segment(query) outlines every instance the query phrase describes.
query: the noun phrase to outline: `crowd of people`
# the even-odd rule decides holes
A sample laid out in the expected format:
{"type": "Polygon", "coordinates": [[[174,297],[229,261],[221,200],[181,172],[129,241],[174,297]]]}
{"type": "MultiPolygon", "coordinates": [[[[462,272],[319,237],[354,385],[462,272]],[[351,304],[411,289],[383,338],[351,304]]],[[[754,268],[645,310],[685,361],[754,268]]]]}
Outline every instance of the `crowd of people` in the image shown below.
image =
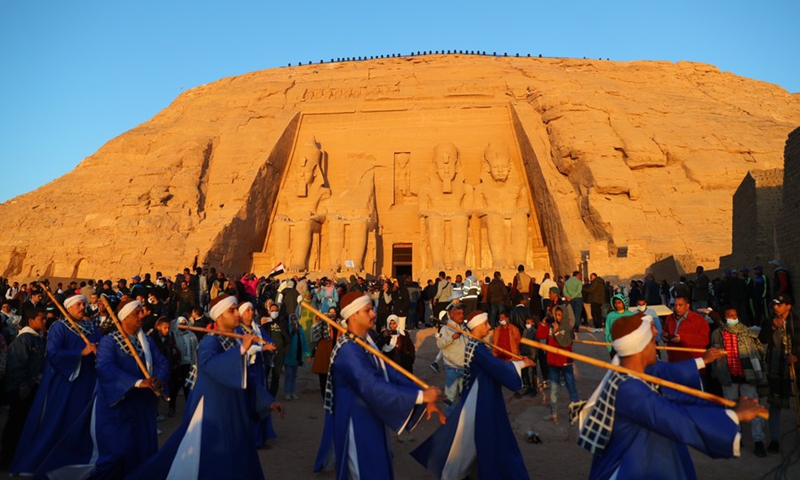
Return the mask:
{"type": "MultiPolygon", "coordinates": [[[[688,378],[683,364],[704,388],[733,400],[747,397],[756,403],[742,403],[728,416],[750,421],[755,455],[780,452],[780,414],[793,395],[789,377],[800,350],[800,318],[793,312],[789,272],[775,259],[773,278],[768,278],[760,265],[711,280],[700,266],[690,280],[657,283],[653,275],[615,287],[593,272],[585,282],[580,271],[536,282],[521,264],[510,283],[498,272],[479,280],[470,269],[452,276],[443,271],[422,285],[407,276],[337,279],[245,274],[229,277],[213,268],[187,268],[173,278],[159,273],[112,281],[99,279],[53,285],[47,279],[24,284],[0,280],[0,369],[3,403],[9,404],[9,418],[3,431],[0,458],[12,474],[32,475],[84,470],[96,478],[164,478],[172,471],[186,472],[189,477],[226,478],[233,467],[220,458],[216,442],[243,454],[235,467],[247,478],[262,478],[256,450],[276,438],[271,416],[283,413],[283,404],[277,401],[282,380],[284,402],[298,400],[297,371],[307,363],[316,376],[327,418],[315,469],[336,467],[341,477],[391,478],[391,448],[380,433],[387,426],[399,435],[412,429],[423,414],[451,419],[411,455],[437,476],[460,478],[476,470],[481,478],[492,475],[478,455],[504,467],[504,478],[528,478],[523,460],[509,423],[502,388],[513,389],[516,398],[550,392],[546,421],[559,421],[559,389],[567,389],[570,416],[596,418],[597,407],[586,408],[577,391],[571,351],[584,330],[602,333],[612,360],[648,371],[664,363],[676,367],[663,375],[688,378]],[[413,377],[416,356],[413,329],[434,328],[438,355],[429,367],[438,374],[444,369],[443,388],[418,386],[382,360],[372,360],[370,346],[413,377]],[[177,397],[182,391],[186,401],[181,426],[159,450],[157,421],[177,415],[177,397]],[[668,351],[665,363],[649,359],[649,344],[693,349],[668,351]],[[765,447],[767,424],[756,416],[760,404],[769,403],[769,446],[765,447]],[[322,319],[301,305],[305,302],[326,316],[322,319]],[[157,396],[166,399],[166,412],[160,411],[157,396]],[[491,412],[490,416],[475,417],[475,410],[491,412]],[[658,304],[673,310],[665,316],[658,304]],[[445,400],[444,412],[436,404],[445,400]]],[[[626,377],[606,377],[588,404],[623,393],[626,377]]],[[[622,466],[595,458],[591,476],[604,479],[622,466]]],[[[585,447],[597,455],[598,443],[582,419],[581,437],[585,447]]],[[[689,417],[687,423],[704,423],[682,409],[680,399],[658,398],[689,417]]],[[[674,445],[695,444],[676,435],[674,445]]],[[[732,457],[736,449],[711,454],[732,457]]]]}

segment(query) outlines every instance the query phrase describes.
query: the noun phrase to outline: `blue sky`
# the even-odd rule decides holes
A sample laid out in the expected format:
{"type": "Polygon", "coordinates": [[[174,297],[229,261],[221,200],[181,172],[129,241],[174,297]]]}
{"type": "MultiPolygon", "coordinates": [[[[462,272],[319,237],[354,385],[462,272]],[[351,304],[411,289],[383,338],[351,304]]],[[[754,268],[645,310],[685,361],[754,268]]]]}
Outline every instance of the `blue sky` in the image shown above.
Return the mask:
{"type": "Polygon", "coordinates": [[[795,0],[731,1],[546,1],[478,2],[426,1],[386,2],[148,1],[129,2],[99,1],[5,0],[0,3],[0,160],[3,174],[0,202],[34,189],[66,173],[108,141],[154,116],[184,90],[225,77],[264,69],[331,58],[448,49],[480,50],[550,56],[601,58],[616,60],[686,60],[710,63],[726,71],[780,85],[791,92],[800,92],[800,28],[795,24],[800,16],[800,3],[795,0]]]}

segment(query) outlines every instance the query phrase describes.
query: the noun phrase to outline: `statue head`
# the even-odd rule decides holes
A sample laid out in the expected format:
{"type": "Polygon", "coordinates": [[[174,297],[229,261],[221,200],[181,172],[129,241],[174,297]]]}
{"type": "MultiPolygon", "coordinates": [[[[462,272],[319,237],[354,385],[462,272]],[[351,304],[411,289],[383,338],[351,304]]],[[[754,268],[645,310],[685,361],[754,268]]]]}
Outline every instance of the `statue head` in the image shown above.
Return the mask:
{"type": "Polygon", "coordinates": [[[484,151],[484,159],[488,167],[489,172],[493,180],[497,182],[505,182],[508,178],[510,170],[510,162],[507,145],[503,144],[499,147],[490,143],[484,151]]]}
{"type": "Polygon", "coordinates": [[[308,188],[314,181],[316,177],[316,169],[320,167],[320,162],[322,154],[320,147],[315,138],[312,137],[301,145],[296,155],[297,172],[299,178],[297,196],[302,197],[308,196],[308,188]]]}
{"type": "Polygon", "coordinates": [[[436,172],[443,185],[443,193],[452,193],[452,182],[455,178],[458,172],[458,151],[453,143],[442,143],[435,146],[434,157],[434,163],[436,172]]]}

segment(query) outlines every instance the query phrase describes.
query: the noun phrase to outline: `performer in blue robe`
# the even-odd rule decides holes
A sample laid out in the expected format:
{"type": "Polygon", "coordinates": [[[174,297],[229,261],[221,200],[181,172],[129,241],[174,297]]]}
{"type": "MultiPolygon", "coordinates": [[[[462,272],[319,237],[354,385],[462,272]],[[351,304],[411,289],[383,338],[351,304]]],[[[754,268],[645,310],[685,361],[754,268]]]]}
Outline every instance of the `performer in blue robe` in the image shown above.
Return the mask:
{"type": "MultiPolygon", "coordinates": [[[[209,334],[204,336],[198,347],[198,366],[197,379],[188,401],[182,423],[157,453],[126,478],[148,480],[171,478],[178,479],[255,479],[264,478],[252,435],[252,422],[246,396],[248,378],[249,350],[255,336],[248,335],[240,344],[237,340],[220,335],[209,334]]],[[[217,330],[221,333],[233,332],[240,320],[235,297],[222,294],[211,302],[209,316],[216,321],[217,330]]],[[[282,414],[282,406],[275,401],[269,408],[282,414]]]]}
{"type": "MultiPolygon", "coordinates": [[[[590,475],[590,479],[633,478],[664,479],[695,479],[696,475],[687,444],[714,458],[730,458],[739,454],[739,421],[750,420],[765,409],[752,400],[742,399],[735,411],[668,388],[658,388],[631,375],[609,371],[581,413],[581,429],[578,443],[594,454],[590,475]]],[[[612,346],[619,356],[614,359],[616,364],[697,389],[702,388],[698,369],[724,354],[713,348],[702,358],[671,364],[656,361],[655,337],[657,333],[650,317],[638,314],[617,319],[612,327],[612,346]]]]}
{"type": "MultiPolygon", "coordinates": [[[[519,391],[522,387],[521,370],[525,367],[534,365],[527,357],[524,361],[505,362],[492,355],[490,348],[474,339],[468,339],[465,354],[464,390],[460,399],[449,412],[446,424],[438,429],[435,433],[410,454],[438,478],[460,480],[477,471],[478,478],[525,479],[529,478],[516,438],[511,428],[502,391],[503,386],[513,391],[519,391]]],[[[491,329],[486,312],[475,310],[468,318],[468,327],[476,338],[485,338],[491,329]]]]}
{"type": "Polygon", "coordinates": [[[162,392],[163,397],[168,397],[168,392],[164,391],[168,381],[169,369],[168,361],[161,354],[153,340],[142,331],[143,310],[139,301],[121,302],[117,310],[123,328],[137,354],[146,367],[151,378],[146,379],[124,339],[120,331],[104,336],[100,343],[97,356],[98,372],[97,397],[95,406],[96,428],[99,456],[92,479],[120,479],[158,451],[156,419],[157,413],[156,392],[162,392]]]}
{"type": "Polygon", "coordinates": [[[253,431],[254,441],[257,448],[266,447],[266,441],[277,437],[272,424],[272,417],[269,407],[274,401],[274,397],[269,393],[268,382],[269,354],[276,348],[271,338],[254,320],[255,312],[253,306],[250,302],[245,302],[238,307],[241,318],[241,330],[236,333],[252,333],[267,343],[266,350],[259,351],[250,356],[249,365],[247,370],[248,378],[246,393],[253,423],[253,431]],[[264,417],[259,412],[266,413],[264,417]]]}
{"type": "Polygon", "coordinates": [[[101,334],[90,320],[83,320],[87,301],[82,295],[74,295],[64,300],[64,305],[90,343],[86,344],[71,323],[64,319],[54,322],[47,335],[46,350],[46,361],[43,377],[20,438],[17,452],[8,471],[13,474],[30,475],[38,470],[47,457],[50,467],[58,467],[75,461],[74,451],[53,448],[62,440],[82,450],[83,461],[89,463],[95,453],[92,448],[91,416],[86,414],[93,402],[96,382],[96,353],[101,334]]]}
{"type": "MultiPolygon", "coordinates": [[[[325,420],[322,438],[315,465],[315,472],[323,469],[327,464],[332,447],[335,453],[336,479],[343,480],[352,478],[375,479],[394,479],[389,430],[398,433],[413,430],[426,409],[424,402],[432,406],[428,408],[429,415],[434,412],[442,413],[435,406],[435,401],[442,395],[438,388],[432,387],[422,390],[396,370],[368,352],[347,335],[341,335],[332,351],[325,400],[325,420]]],[[[346,318],[349,332],[372,344],[378,350],[366,332],[374,326],[375,317],[369,297],[357,292],[353,292],[342,298],[342,317],[346,318]]]]}

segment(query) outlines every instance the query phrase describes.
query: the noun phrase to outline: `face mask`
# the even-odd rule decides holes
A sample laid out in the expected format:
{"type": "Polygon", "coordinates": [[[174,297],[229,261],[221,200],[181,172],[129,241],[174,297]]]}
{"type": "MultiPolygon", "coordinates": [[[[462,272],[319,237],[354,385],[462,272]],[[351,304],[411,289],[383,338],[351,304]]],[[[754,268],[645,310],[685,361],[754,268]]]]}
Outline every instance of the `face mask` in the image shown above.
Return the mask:
{"type": "Polygon", "coordinates": [[[526,324],[526,329],[530,329],[534,326],[531,324],[526,324]]]}
{"type": "Polygon", "coordinates": [[[157,286],[162,287],[164,286],[164,282],[158,281],[157,284],[157,286]]]}
{"type": "Polygon", "coordinates": [[[505,325],[508,323],[505,321],[499,321],[500,325],[505,325]]]}
{"type": "Polygon", "coordinates": [[[270,316],[272,319],[277,319],[279,315],[279,312],[272,312],[271,311],[270,316]]]}
{"type": "Polygon", "coordinates": [[[735,325],[739,323],[738,317],[737,319],[726,319],[726,323],[729,325],[735,325]]]}
{"type": "Polygon", "coordinates": [[[647,309],[647,305],[642,305],[638,307],[638,310],[641,312],[645,312],[647,309]]]}

